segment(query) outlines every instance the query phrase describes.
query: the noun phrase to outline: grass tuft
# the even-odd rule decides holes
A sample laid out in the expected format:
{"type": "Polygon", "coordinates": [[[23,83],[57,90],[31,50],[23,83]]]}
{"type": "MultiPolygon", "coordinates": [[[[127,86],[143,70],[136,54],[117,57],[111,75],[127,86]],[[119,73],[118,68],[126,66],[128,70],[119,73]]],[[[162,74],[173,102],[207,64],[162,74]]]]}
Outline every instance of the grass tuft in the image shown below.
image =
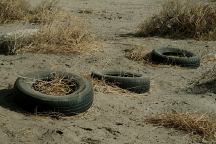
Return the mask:
{"type": "Polygon", "coordinates": [[[97,45],[94,37],[88,29],[84,21],[76,17],[71,15],[71,13],[65,10],[56,7],[58,0],[43,0],[39,5],[34,8],[29,8],[29,3],[24,0],[4,0],[0,2],[0,23],[8,23],[16,21],[25,21],[38,24],[39,31],[33,35],[28,35],[25,37],[21,36],[17,38],[17,34],[11,35],[6,42],[10,46],[8,46],[10,50],[6,50],[11,54],[22,52],[27,52],[51,54],[64,54],[79,53],[90,52],[96,49],[97,45]]]}
{"type": "Polygon", "coordinates": [[[127,50],[125,55],[128,59],[136,61],[141,61],[150,62],[151,58],[151,50],[142,48],[136,48],[128,50],[127,50]]]}
{"type": "Polygon", "coordinates": [[[79,25],[75,24],[75,25],[71,22],[66,23],[56,22],[58,23],[53,23],[45,25],[43,25],[40,29],[38,33],[27,39],[30,39],[21,41],[23,42],[22,47],[18,48],[18,52],[27,52],[51,54],[66,54],[88,52],[94,49],[93,47],[95,47],[94,42],[95,42],[94,37],[87,29],[84,24],[79,23],[79,25]]]}
{"type": "Polygon", "coordinates": [[[51,23],[56,20],[61,21],[61,20],[65,20],[69,18],[70,20],[70,14],[62,9],[56,6],[58,4],[58,0],[44,0],[36,7],[30,11],[27,15],[25,19],[31,23],[43,23],[41,24],[47,23],[51,23]]]}
{"type": "Polygon", "coordinates": [[[185,131],[189,133],[197,134],[201,136],[206,139],[215,139],[216,129],[216,121],[212,119],[207,116],[203,115],[186,113],[166,113],[156,117],[148,118],[146,121],[149,123],[159,125],[170,128],[174,128],[185,131]]]}
{"type": "Polygon", "coordinates": [[[70,94],[74,92],[77,86],[76,82],[72,80],[67,79],[65,76],[61,75],[53,75],[51,78],[42,80],[35,80],[37,81],[33,84],[33,88],[37,91],[41,92],[41,93],[53,96],[64,96],[70,94]]]}
{"type": "Polygon", "coordinates": [[[28,3],[24,0],[1,0],[0,3],[0,23],[7,23],[19,20],[23,20],[27,13],[29,13],[29,8],[28,10],[29,4],[30,3],[28,3]]]}
{"type": "Polygon", "coordinates": [[[0,3],[0,23],[12,23],[18,21],[24,21],[32,23],[46,23],[51,22],[58,17],[59,18],[64,17],[60,8],[57,8],[56,5],[59,2],[56,0],[43,0],[39,5],[34,8],[32,8],[29,2],[25,0],[1,0],[0,3]]]}
{"type": "Polygon", "coordinates": [[[187,1],[173,0],[168,2],[163,6],[163,7],[160,13],[152,17],[147,21],[140,25],[139,29],[137,33],[138,36],[156,36],[174,38],[181,38],[179,39],[188,38],[193,38],[199,40],[216,40],[216,10],[215,5],[208,3],[194,3],[187,1]]]}
{"type": "Polygon", "coordinates": [[[141,94],[137,94],[129,91],[125,89],[123,89],[117,86],[113,83],[109,83],[104,81],[105,80],[101,80],[93,79],[92,82],[94,90],[95,91],[97,92],[108,93],[119,95],[126,96],[138,96],[141,94]]]}

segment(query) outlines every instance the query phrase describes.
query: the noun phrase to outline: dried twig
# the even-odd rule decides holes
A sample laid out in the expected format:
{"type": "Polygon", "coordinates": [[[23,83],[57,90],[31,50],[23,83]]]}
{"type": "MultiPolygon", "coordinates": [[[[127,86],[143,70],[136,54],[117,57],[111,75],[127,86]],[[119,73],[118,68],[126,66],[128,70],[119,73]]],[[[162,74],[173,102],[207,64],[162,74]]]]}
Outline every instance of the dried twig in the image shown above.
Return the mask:
{"type": "Polygon", "coordinates": [[[216,121],[210,118],[204,114],[203,115],[186,113],[166,113],[159,116],[150,118],[149,117],[146,121],[149,123],[155,124],[157,125],[161,125],[165,127],[174,128],[185,131],[191,133],[198,134],[204,138],[209,139],[215,139],[216,129],[216,121]]]}

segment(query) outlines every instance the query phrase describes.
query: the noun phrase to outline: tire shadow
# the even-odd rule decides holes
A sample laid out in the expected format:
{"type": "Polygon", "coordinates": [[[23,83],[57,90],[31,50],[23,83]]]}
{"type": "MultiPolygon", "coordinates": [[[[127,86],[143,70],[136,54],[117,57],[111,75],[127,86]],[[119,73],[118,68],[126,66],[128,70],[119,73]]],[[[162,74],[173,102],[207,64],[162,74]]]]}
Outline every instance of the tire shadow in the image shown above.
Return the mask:
{"type": "Polygon", "coordinates": [[[138,33],[126,33],[124,34],[119,34],[119,37],[124,37],[122,38],[129,37],[138,37],[136,38],[141,37],[138,33]]]}
{"type": "Polygon", "coordinates": [[[27,113],[23,110],[19,107],[19,105],[18,107],[14,101],[14,90],[12,89],[1,89],[0,92],[0,106],[6,109],[8,109],[12,111],[14,111],[20,113],[27,113]]]}
{"type": "Polygon", "coordinates": [[[16,104],[14,99],[15,95],[14,89],[1,89],[0,92],[0,107],[2,107],[9,110],[22,114],[27,116],[34,115],[39,116],[50,117],[50,118],[58,120],[63,118],[65,115],[62,114],[57,112],[42,112],[28,111],[22,108],[18,105],[16,104]]]}

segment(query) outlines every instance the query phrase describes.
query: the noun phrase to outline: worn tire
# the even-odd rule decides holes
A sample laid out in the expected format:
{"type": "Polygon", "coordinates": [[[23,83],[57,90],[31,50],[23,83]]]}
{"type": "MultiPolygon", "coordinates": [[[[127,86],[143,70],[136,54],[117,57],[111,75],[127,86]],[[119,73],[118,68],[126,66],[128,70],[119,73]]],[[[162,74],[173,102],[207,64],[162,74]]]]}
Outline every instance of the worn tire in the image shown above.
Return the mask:
{"type": "Polygon", "coordinates": [[[141,74],[127,72],[119,71],[109,71],[105,72],[101,72],[103,73],[96,72],[92,72],[91,76],[100,80],[104,80],[108,82],[114,83],[121,88],[126,89],[132,92],[139,93],[144,93],[149,91],[150,87],[150,79],[146,77],[142,77],[144,76],[141,74]]]}
{"type": "Polygon", "coordinates": [[[152,51],[152,55],[151,55],[153,62],[168,64],[177,65],[184,67],[187,67],[196,68],[200,66],[200,58],[191,52],[188,51],[175,48],[163,48],[159,49],[156,49],[152,51]]]}
{"type": "Polygon", "coordinates": [[[45,72],[40,72],[27,74],[25,77],[27,78],[21,78],[21,77],[16,80],[14,88],[15,90],[15,102],[22,107],[27,110],[33,112],[36,110],[38,112],[57,112],[61,113],[65,115],[73,115],[78,114],[85,111],[90,108],[93,102],[93,91],[91,83],[89,82],[85,79],[80,76],[73,74],[70,73],[56,72],[55,73],[64,75],[65,76],[70,79],[72,79],[77,83],[78,87],[73,93],[65,96],[52,96],[44,94],[34,90],[31,85],[37,80],[45,79],[46,78],[50,76],[52,72],[47,71],[45,72]]]}

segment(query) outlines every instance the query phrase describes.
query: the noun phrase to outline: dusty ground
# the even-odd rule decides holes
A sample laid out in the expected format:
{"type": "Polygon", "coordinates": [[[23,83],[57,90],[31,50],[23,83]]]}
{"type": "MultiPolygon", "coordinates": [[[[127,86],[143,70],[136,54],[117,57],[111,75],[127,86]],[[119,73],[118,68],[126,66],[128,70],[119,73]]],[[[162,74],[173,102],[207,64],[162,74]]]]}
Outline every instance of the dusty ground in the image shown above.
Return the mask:
{"type": "MultiPolygon", "coordinates": [[[[174,40],[158,38],[136,38],[128,36],[123,37],[120,35],[134,32],[138,24],[155,13],[160,9],[163,0],[135,0],[131,1],[127,0],[105,0],[98,2],[98,0],[61,0],[60,5],[66,8],[76,15],[86,18],[96,35],[101,41],[103,45],[103,49],[93,54],[63,56],[59,55],[50,55],[28,54],[12,56],[8,56],[0,55],[0,128],[0,143],[3,144],[46,144],[78,144],[82,143],[91,144],[164,144],[179,144],[198,143],[193,137],[183,132],[178,131],[161,127],[156,127],[150,124],[144,122],[145,118],[159,113],[176,111],[181,112],[194,112],[205,113],[211,115],[215,115],[216,111],[216,94],[212,93],[198,94],[188,93],[184,90],[189,86],[190,82],[212,67],[215,62],[202,63],[198,69],[189,69],[172,66],[166,66],[162,65],[156,66],[139,62],[135,62],[125,58],[125,50],[135,48],[141,48],[150,50],[164,46],[173,46],[190,50],[200,56],[203,56],[216,50],[215,42],[200,42],[192,40],[174,40]],[[28,72],[48,69],[63,70],[68,72],[85,73],[89,73],[93,70],[120,70],[118,69],[141,73],[151,77],[151,92],[137,96],[126,96],[110,94],[104,94],[99,92],[95,92],[95,98],[93,106],[85,113],[77,116],[65,118],[58,120],[52,119],[48,117],[43,117],[23,114],[12,102],[10,92],[7,88],[12,85],[18,76],[28,72]],[[81,13],[86,10],[91,13],[81,13]]],[[[9,31],[22,26],[15,25],[11,30],[11,26],[1,26],[1,32],[9,31]]],[[[33,4],[37,2],[32,0],[33,4]]]]}

